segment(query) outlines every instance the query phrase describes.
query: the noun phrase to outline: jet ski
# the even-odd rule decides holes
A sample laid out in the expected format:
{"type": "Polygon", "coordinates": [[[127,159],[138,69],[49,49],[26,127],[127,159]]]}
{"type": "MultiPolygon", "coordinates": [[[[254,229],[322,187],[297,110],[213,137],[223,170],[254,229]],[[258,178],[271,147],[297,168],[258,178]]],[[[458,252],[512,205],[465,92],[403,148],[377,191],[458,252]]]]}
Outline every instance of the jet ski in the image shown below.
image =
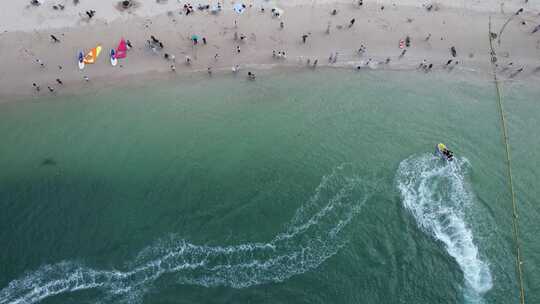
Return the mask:
{"type": "Polygon", "coordinates": [[[452,161],[454,157],[453,152],[448,149],[445,144],[441,143],[439,143],[436,147],[436,152],[435,150],[436,155],[438,155],[442,158],[448,161],[452,161]]]}

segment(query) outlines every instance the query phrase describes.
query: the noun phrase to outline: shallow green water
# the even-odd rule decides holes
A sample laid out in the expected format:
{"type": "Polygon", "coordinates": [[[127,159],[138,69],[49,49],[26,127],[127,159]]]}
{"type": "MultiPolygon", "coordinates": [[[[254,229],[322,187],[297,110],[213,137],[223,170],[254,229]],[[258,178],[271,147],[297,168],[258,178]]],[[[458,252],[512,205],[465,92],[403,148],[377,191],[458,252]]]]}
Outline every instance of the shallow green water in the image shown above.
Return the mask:
{"type": "MultiPolygon", "coordinates": [[[[137,88],[108,90],[93,94],[0,105],[0,249],[0,303],[198,303],[518,303],[511,233],[511,212],[493,84],[476,80],[453,80],[444,75],[376,72],[320,71],[310,73],[274,72],[259,76],[255,83],[229,77],[198,78],[137,88]],[[432,156],[435,143],[445,142],[458,156],[450,165],[432,156]]],[[[540,138],[538,134],[539,93],[518,84],[507,84],[504,89],[518,197],[528,303],[540,302],[540,277],[538,272],[540,241],[537,176],[540,172],[540,138]]]]}

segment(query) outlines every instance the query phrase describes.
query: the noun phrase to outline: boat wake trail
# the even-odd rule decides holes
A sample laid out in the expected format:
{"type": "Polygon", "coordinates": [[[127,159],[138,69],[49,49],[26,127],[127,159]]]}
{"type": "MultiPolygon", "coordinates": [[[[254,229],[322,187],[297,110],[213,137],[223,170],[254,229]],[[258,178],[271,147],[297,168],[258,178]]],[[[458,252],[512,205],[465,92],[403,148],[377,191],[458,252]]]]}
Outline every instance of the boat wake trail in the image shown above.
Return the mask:
{"type": "Polygon", "coordinates": [[[402,196],[404,206],[411,212],[420,228],[427,233],[444,244],[448,254],[454,258],[463,272],[465,284],[464,293],[465,301],[469,303],[483,303],[482,295],[492,288],[492,278],[487,262],[483,261],[479,255],[478,249],[473,240],[473,233],[466,220],[466,211],[473,203],[473,196],[464,177],[469,164],[466,159],[455,158],[453,162],[440,161],[441,159],[432,155],[427,154],[419,156],[411,156],[400,163],[397,174],[397,184],[402,196]]]}
{"type": "Polygon", "coordinates": [[[35,303],[50,296],[81,290],[93,289],[99,291],[99,298],[95,301],[103,303],[128,303],[141,302],[143,296],[151,287],[152,283],[164,275],[181,284],[192,284],[209,287],[214,286],[228,286],[234,288],[243,288],[259,284],[283,281],[295,275],[301,274],[317,267],[347,243],[345,229],[367,200],[369,193],[367,185],[355,174],[350,165],[343,165],[333,170],[330,175],[324,177],[311,198],[299,208],[284,230],[267,243],[248,243],[231,246],[214,246],[193,244],[175,235],[171,235],[142,250],[123,270],[104,270],[94,269],[75,262],[66,261],[51,265],[46,265],[12,282],[0,291],[0,304],[35,303]]]}

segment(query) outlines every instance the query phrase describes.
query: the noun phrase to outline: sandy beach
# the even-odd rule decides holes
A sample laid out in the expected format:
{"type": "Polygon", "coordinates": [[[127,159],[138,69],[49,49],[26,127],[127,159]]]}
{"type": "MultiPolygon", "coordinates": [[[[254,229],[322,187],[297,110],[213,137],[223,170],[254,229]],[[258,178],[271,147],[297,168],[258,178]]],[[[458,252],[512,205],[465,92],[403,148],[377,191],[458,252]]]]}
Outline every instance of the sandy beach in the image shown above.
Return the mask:
{"type": "Polygon", "coordinates": [[[27,1],[10,1],[0,14],[3,23],[0,29],[0,101],[5,102],[21,96],[71,93],[85,87],[96,88],[150,78],[170,77],[191,72],[232,73],[232,67],[238,66],[243,77],[249,71],[274,67],[313,68],[313,64],[351,69],[377,69],[456,73],[460,71],[474,72],[484,77],[491,77],[488,22],[491,15],[493,31],[498,34],[496,44],[500,78],[536,81],[540,74],[540,31],[532,33],[540,23],[540,3],[532,1],[491,1],[457,2],[390,1],[336,2],[298,1],[293,3],[265,1],[244,1],[245,11],[241,14],[234,11],[235,2],[223,2],[221,11],[214,13],[209,9],[199,10],[198,4],[208,4],[212,9],[217,3],[191,2],[194,12],[187,15],[183,7],[188,2],[166,1],[137,1],[130,9],[121,9],[118,2],[81,0],[77,5],[72,1],[46,1],[37,6],[27,1]],[[79,70],[77,66],[77,54],[81,51],[86,52],[100,44],[103,50],[96,63],[79,70]],[[116,47],[121,38],[128,39],[133,46],[114,68],[109,62],[109,51],[116,47]],[[146,42],[155,36],[163,45],[152,50],[146,42]],[[95,16],[89,19],[85,11],[96,10],[95,16]],[[279,17],[273,16],[273,7],[283,12],[279,17]],[[194,34],[199,37],[197,45],[191,38],[194,34]],[[500,36],[500,29],[510,19],[500,36]],[[51,35],[55,36],[60,42],[53,42],[51,35]],[[39,93],[32,84],[40,86],[39,93]],[[187,56],[192,61],[186,65],[187,56]]]}

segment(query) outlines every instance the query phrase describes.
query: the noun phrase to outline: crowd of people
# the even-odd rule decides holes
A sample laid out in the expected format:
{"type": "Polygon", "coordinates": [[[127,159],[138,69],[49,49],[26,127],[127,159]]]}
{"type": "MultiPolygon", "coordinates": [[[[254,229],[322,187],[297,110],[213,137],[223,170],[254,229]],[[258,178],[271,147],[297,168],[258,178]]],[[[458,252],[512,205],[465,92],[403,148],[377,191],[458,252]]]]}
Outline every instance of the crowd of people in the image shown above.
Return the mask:
{"type": "MultiPolygon", "coordinates": [[[[428,73],[437,67],[450,71],[459,64],[457,48],[453,45],[449,47],[450,57],[447,61],[439,64],[424,60],[418,64],[417,69],[428,73]]],[[[165,45],[163,41],[159,39],[154,35],[150,35],[150,38],[146,42],[147,47],[155,54],[162,54],[163,58],[171,64],[169,66],[171,71],[176,72],[176,56],[169,51],[165,52],[165,45]]],[[[405,35],[404,38],[399,40],[398,45],[400,52],[395,54],[398,59],[402,59],[412,47],[412,39],[410,35],[405,35]]],[[[360,64],[353,65],[355,69],[359,70],[363,67],[375,67],[379,64],[390,64],[391,58],[388,57],[384,60],[380,61],[369,59],[360,61],[360,64]]],[[[241,48],[240,44],[246,43],[248,39],[246,35],[235,30],[233,34],[233,39],[235,43],[234,53],[241,54],[241,48]]],[[[343,53],[348,54],[350,52],[360,57],[366,56],[367,52],[367,46],[361,42],[357,50],[342,50],[343,53]]],[[[201,38],[197,35],[192,35],[191,40],[194,48],[199,47],[199,41],[201,40],[203,46],[208,44],[207,36],[201,38]]],[[[285,50],[272,50],[272,58],[278,60],[286,60],[287,56],[285,50]]],[[[182,10],[186,16],[195,13],[194,7],[189,3],[184,3],[182,10]]],[[[331,53],[328,59],[328,64],[334,64],[338,62],[340,51],[336,51],[331,53]]],[[[319,60],[316,58],[308,58],[304,61],[308,67],[314,68],[318,66],[319,60]]],[[[309,44],[312,38],[308,38],[313,34],[310,32],[305,32],[300,36],[302,44],[309,44]]],[[[283,11],[274,7],[271,11],[273,17],[282,17],[283,11]]],[[[514,70],[510,75],[512,79],[524,70],[524,66],[514,70]]],[[[88,10],[84,12],[90,20],[96,15],[96,10],[88,10]]],[[[201,11],[210,10],[210,5],[206,5],[198,4],[197,9],[201,11]]],[[[50,34],[51,41],[54,43],[60,43],[61,41],[56,34],[50,34]]],[[[190,56],[186,54],[185,59],[185,65],[191,65],[194,59],[190,56]]],[[[353,18],[347,22],[348,28],[354,27],[357,19],[353,18]]],[[[255,74],[251,71],[247,71],[247,79],[252,80],[256,79],[255,74]]],[[[40,67],[45,68],[45,63],[40,59],[36,57],[35,61],[40,67]]],[[[37,92],[41,91],[41,86],[33,81],[32,86],[37,92]]],[[[234,65],[232,68],[233,73],[237,74],[240,70],[240,65],[234,65]]],[[[213,73],[213,66],[207,66],[207,73],[210,77],[213,73]]],[[[338,16],[338,9],[331,9],[330,16],[338,16]]],[[[60,78],[56,78],[56,85],[61,86],[65,83],[60,78]]],[[[428,43],[432,36],[429,32],[423,40],[428,43]]],[[[49,92],[54,93],[55,89],[50,83],[47,87],[49,92]]],[[[531,35],[540,30],[540,24],[533,29],[531,35]]],[[[328,26],[326,30],[326,34],[330,34],[331,22],[328,22],[328,26]]],[[[279,20],[279,28],[284,30],[284,22],[279,20]]],[[[503,72],[512,68],[511,64],[501,70],[503,72]]],[[[41,1],[33,0],[31,4],[40,5],[41,1]]],[[[359,0],[357,3],[360,8],[364,5],[363,1],[359,0]]],[[[217,52],[214,57],[216,63],[219,57],[217,52]]],[[[131,42],[127,40],[128,48],[132,48],[131,42]]],[[[237,20],[235,20],[234,29],[238,28],[237,20]]],[[[429,6],[425,8],[430,12],[433,6],[429,6]]],[[[341,30],[346,27],[341,25],[336,27],[341,30]]],[[[88,77],[84,74],[83,79],[89,81],[88,77]]],[[[241,9],[249,9],[244,4],[241,9]]],[[[265,12],[264,7],[261,7],[261,13],[265,12]]],[[[221,3],[216,6],[221,10],[221,3]]],[[[379,9],[384,10],[384,5],[379,9]]],[[[58,66],[60,70],[63,68],[58,66]]]]}

